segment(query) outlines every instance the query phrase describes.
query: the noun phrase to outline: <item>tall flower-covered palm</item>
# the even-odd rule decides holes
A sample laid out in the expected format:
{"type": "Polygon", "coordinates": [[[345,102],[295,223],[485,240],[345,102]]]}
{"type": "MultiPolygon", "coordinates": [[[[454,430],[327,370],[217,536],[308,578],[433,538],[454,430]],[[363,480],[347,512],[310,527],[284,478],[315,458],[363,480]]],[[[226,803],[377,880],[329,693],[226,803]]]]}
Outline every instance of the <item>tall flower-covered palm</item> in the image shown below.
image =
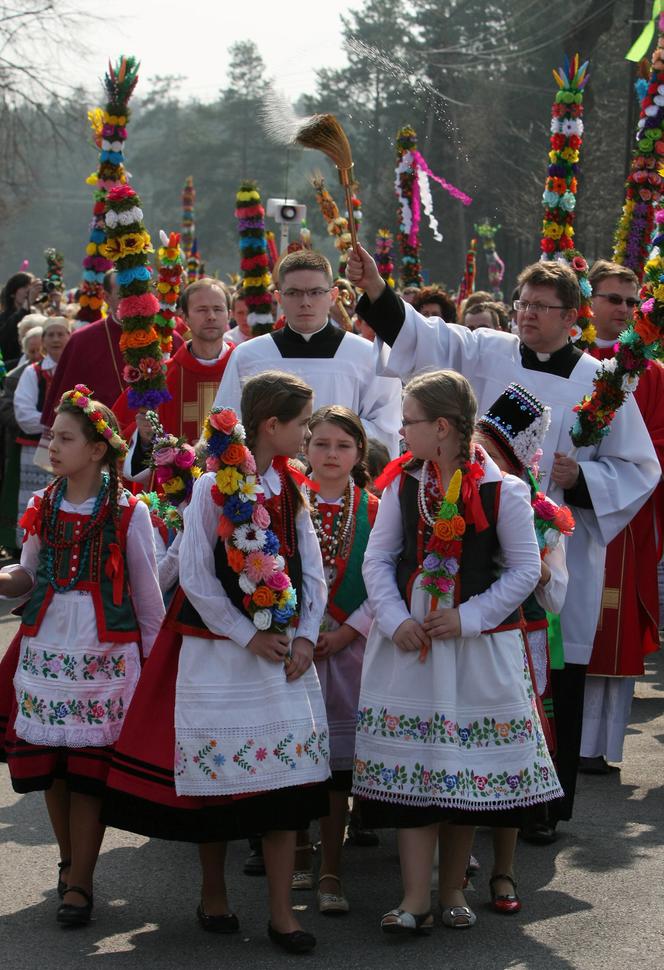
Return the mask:
{"type": "Polygon", "coordinates": [[[195,233],[195,207],[196,193],[193,180],[193,176],[188,176],[185,181],[182,196],[182,222],[181,245],[186,260],[194,247],[195,233]]]}
{"type": "Polygon", "coordinates": [[[180,246],[180,234],[173,232],[168,235],[162,229],[160,236],[162,244],[157,253],[159,270],[158,274],[157,293],[159,304],[159,311],[155,317],[155,324],[159,336],[162,354],[167,355],[171,354],[173,341],[172,334],[175,327],[176,310],[184,268],[183,256],[180,246]]]}
{"type": "Polygon", "coordinates": [[[393,243],[393,236],[391,232],[385,229],[378,229],[376,237],[375,248],[375,259],[378,270],[382,277],[389,286],[394,287],[395,283],[393,276],[394,268],[393,243]]]}
{"type": "Polygon", "coordinates": [[[129,385],[128,402],[131,408],[156,410],[163,401],[170,399],[165,383],[165,363],[162,356],[160,337],[155,325],[155,316],[160,310],[159,302],[150,290],[151,271],[148,264],[148,254],[153,252],[150,237],[144,226],[140,200],[134,189],[127,185],[118,185],[109,190],[105,204],[105,221],[107,240],[100,247],[101,254],[117,267],[121,298],[117,311],[123,327],[120,346],[126,362],[124,376],[129,385]]]}
{"type": "Polygon", "coordinates": [[[661,199],[664,182],[661,171],[664,160],[664,15],[660,15],[658,23],[659,35],[658,43],[652,55],[652,67],[645,95],[641,103],[640,117],[637,125],[636,144],[625,188],[625,200],[614,238],[614,260],[630,268],[642,279],[655,222],[655,208],[661,199]]]}
{"type": "Polygon", "coordinates": [[[405,126],[398,132],[396,144],[397,154],[396,188],[399,201],[397,213],[399,228],[397,239],[401,254],[400,283],[402,287],[409,286],[421,287],[423,283],[420,262],[420,243],[417,237],[413,239],[411,230],[414,190],[416,173],[413,165],[409,163],[410,153],[417,150],[417,134],[411,126],[405,126]],[[409,204],[410,210],[406,211],[409,204]]]}
{"type": "Polygon", "coordinates": [[[498,254],[495,239],[497,234],[501,227],[492,224],[488,218],[484,218],[480,223],[475,225],[475,230],[481,239],[486,261],[490,288],[494,299],[498,301],[503,301],[503,293],[501,287],[505,271],[505,264],[498,254]]]}
{"type": "Polygon", "coordinates": [[[242,295],[249,308],[248,321],[254,337],[271,331],[274,322],[272,314],[272,298],[268,289],[272,280],[268,265],[268,248],[265,227],[265,213],[256,183],[250,180],[242,181],[236,197],[236,206],[235,213],[239,234],[240,256],[240,266],[243,274],[242,287],[242,295]]]}
{"type": "Polygon", "coordinates": [[[89,113],[95,141],[100,151],[98,169],[86,181],[94,187],[93,218],[83,266],[83,273],[80,291],[78,319],[86,323],[100,318],[103,302],[103,276],[114,265],[100,251],[106,239],[106,231],[104,219],[106,195],[112,187],[126,182],[123,151],[127,133],[126,126],[130,116],[128,104],[137,82],[139,63],[136,58],[122,55],[115,66],[110,62],[104,82],[107,99],[105,110],[97,109],[89,113]]]}
{"type": "Polygon", "coordinates": [[[580,154],[583,132],[583,93],[589,78],[587,71],[588,62],[580,63],[579,55],[575,54],[571,61],[566,57],[564,67],[552,71],[559,88],[552,109],[549,161],[543,198],[544,212],[541,243],[542,259],[553,259],[557,253],[574,247],[574,225],[580,154]]]}

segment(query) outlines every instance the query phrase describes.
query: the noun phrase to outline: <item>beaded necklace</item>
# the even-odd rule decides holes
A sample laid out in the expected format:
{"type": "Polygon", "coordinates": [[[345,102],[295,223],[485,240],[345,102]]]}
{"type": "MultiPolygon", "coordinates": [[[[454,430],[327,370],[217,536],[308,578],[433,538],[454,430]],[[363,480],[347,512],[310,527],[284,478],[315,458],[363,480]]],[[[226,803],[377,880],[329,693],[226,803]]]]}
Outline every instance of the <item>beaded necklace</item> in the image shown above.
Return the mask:
{"type": "Polygon", "coordinates": [[[286,558],[292,558],[297,547],[296,530],[296,516],[288,474],[281,468],[279,475],[281,485],[280,504],[280,516],[282,551],[286,558]]]}
{"type": "Polygon", "coordinates": [[[63,478],[58,484],[42,538],[47,548],[47,576],[49,583],[56,593],[65,593],[73,590],[85,572],[88,563],[92,538],[101,530],[110,510],[110,502],[106,502],[109,492],[109,477],[105,472],[102,476],[102,485],[95,501],[88,525],[75,537],[70,540],[56,538],[57,519],[67,485],[67,479],[63,478]],[[64,586],[58,583],[57,574],[61,551],[81,545],[81,554],[73,577],[64,586]],[[102,511],[102,505],[107,503],[102,511]]]}
{"type": "Polygon", "coordinates": [[[354,520],[354,502],[355,492],[353,479],[350,475],[340,505],[338,526],[333,527],[331,534],[326,531],[323,524],[321,512],[318,507],[317,500],[312,501],[311,492],[307,489],[311,518],[320,547],[324,565],[334,565],[338,557],[346,558],[350,549],[352,538],[352,528],[354,520]]]}

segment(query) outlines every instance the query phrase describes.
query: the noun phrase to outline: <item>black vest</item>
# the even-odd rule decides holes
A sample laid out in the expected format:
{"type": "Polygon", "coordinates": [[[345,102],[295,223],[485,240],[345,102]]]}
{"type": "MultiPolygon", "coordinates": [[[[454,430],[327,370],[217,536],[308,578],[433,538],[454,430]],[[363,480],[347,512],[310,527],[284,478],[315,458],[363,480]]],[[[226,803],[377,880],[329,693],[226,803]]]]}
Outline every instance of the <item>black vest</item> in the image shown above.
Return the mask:
{"type": "MultiPolygon", "coordinates": [[[[497,509],[499,503],[501,482],[487,482],[479,486],[479,494],[489,527],[478,534],[473,524],[467,525],[463,540],[458,586],[458,603],[462,603],[488,589],[500,577],[501,569],[498,559],[500,550],[496,529],[497,509]]],[[[405,602],[409,605],[412,585],[421,568],[431,534],[431,528],[420,519],[417,499],[418,481],[411,475],[403,474],[400,492],[400,502],[404,547],[396,566],[396,577],[399,590],[405,602]]],[[[501,624],[514,623],[518,620],[518,610],[503,619],[501,624]]],[[[462,502],[459,501],[459,510],[462,515],[462,502]]]]}

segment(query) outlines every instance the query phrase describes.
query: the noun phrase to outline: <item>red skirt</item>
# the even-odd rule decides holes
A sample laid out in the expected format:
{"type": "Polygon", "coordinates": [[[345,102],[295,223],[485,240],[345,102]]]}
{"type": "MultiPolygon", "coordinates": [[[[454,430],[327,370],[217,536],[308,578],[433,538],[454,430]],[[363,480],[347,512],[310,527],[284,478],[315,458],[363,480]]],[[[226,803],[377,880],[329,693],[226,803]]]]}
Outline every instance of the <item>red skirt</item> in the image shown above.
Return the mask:
{"type": "Polygon", "coordinates": [[[14,791],[21,794],[33,791],[48,790],[56,779],[63,779],[70,791],[100,797],[103,792],[111,760],[112,747],[89,747],[72,748],[31,744],[17,737],[15,730],[17,706],[13,681],[20,655],[22,635],[19,630],[0,663],[0,761],[7,761],[14,791]]]}
{"type": "Polygon", "coordinates": [[[102,820],[108,825],[151,837],[199,843],[244,839],[268,831],[306,829],[312,820],[329,814],[327,783],[293,787],[257,794],[225,796],[178,796],[175,787],[175,732],[174,719],[177,672],[182,636],[170,628],[169,620],[174,610],[172,605],[143,670],[119,738],[114,747],[102,808],[102,820]]]}

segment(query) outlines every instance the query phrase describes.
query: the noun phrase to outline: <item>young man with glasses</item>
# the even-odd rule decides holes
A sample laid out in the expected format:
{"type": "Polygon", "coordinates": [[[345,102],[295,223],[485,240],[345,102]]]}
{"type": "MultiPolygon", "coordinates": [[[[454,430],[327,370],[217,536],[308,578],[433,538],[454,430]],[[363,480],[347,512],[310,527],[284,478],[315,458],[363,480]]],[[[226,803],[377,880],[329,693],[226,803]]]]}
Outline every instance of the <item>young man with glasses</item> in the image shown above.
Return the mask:
{"type": "Polygon", "coordinates": [[[554,841],[557,820],[571,818],[581,737],[585,677],[600,611],[605,547],[633,517],[657,484],[661,469],[635,401],[629,399],[615,417],[610,433],[596,446],[582,449],[577,457],[571,457],[572,443],[568,432],[575,420],[574,407],[591,390],[598,363],[577,349],[570,340],[580,305],[580,288],[573,269],[557,261],[535,263],[525,268],[518,278],[519,296],[516,302],[518,335],[481,328],[471,332],[465,327],[423,317],[385,286],[369,253],[361,249],[359,255],[350,255],[347,270],[349,281],[365,290],[357,310],[390,348],[384,371],[404,379],[430,368],[452,368],[464,374],[472,384],[478,399],[478,413],[482,413],[499,397],[509,383],[516,380],[552,410],[551,425],[543,444],[541,488],[554,500],[572,506],[577,526],[566,551],[569,574],[568,593],[561,617],[566,667],[551,673],[558,738],[558,772],[566,797],[550,806],[548,817],[534,832],[538,841],[554,841]]]}
{"type": "MultiPolygon", "coordinates": [[[[657,567],[661,554],[661,539],[664,522],[664,488],[661,484],[629,523],[610,543],[607,550],[601,613],[586,681],[580,771],[594,774],[609,774],[609,763],[623,761],[623,742],[630,716],[635,678],[644,674],[644,656],[659,649],[659,613],[657,567]]],[[[597,260],[588,275],[593,289],[594,322],[598,334],[595,348],[590,352],[599,360],[614,357],[616,339],[629,325],[638,302],[638,279],[630,268],[604,260],[597,260]]],[[[634,396],[661,463],[664,468],[664,366],[653,361],[641,377],[634,396]]]]}
{"type": "Polygon", "coordinates": [[[345,405],[357,413],[363,422],[368,437],[377,439],[386,445],[392,457],[398,455],[401,387],[399,380],[376,375],[373,346],[370,342],[354,334],[343,331],[329,320],[330,310],[337,296],[329,261],[321,254],[306,250],[287,254],[279,264],[277,298],[287,321],[283,329],[251,339],[236,348],[226,368],[214,405],[233,408],[239,412],[242,387],[247,379],[266,370],[278,370],[296,374],[313,387],[315,408],[336,404],[345,405]]]}

